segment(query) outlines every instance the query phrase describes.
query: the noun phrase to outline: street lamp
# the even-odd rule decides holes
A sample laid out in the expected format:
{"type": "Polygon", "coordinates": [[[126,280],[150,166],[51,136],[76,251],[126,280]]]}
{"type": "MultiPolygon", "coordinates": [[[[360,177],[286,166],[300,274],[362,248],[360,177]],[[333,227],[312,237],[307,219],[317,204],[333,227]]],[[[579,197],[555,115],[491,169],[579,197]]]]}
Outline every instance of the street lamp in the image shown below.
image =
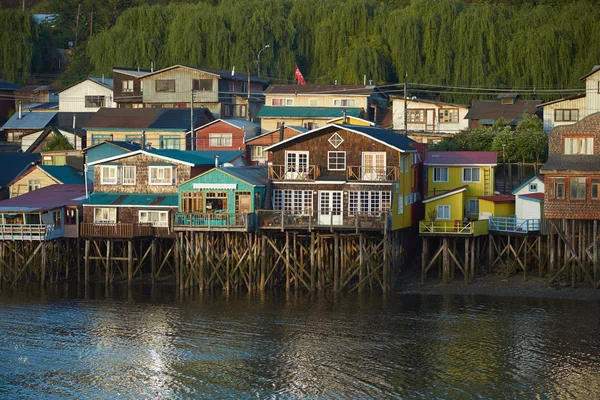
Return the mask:
{"type": "Polygon", "coordinates": [[[270,47],[270,45],[268,44],[258,52],[257,57],[258,71],[258,75],[260,78],[260,54],[266,49],[270,47]]]}
{"type": "Polygon", "coordinates": [[[506,193],[506,171],[505,154],[505,150],[506,144],[502,144],[502,148],[503,164],[503,192],[506,193]]]}

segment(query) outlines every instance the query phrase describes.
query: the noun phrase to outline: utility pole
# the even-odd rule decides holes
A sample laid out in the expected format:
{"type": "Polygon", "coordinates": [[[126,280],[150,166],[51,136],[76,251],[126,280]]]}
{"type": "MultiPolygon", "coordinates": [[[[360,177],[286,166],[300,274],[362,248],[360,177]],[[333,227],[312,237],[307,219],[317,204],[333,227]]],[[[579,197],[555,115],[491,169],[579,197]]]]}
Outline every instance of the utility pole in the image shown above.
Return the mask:
{"type": "Polygon", "coordinates": [[[194,91],[192,88],[191,95],[190,120],[191,128],[190,136],[192,140],[192,142],[190,146],[190,150],[196,150],[197,147],[196,142],[195,132],[194,125],[194,118],[193,114],[195,95],[194,91]]]}
{"type": "Polygon", "coordinates": [[[408,113],[407,108],[408,100],[408,96],[407,81],[406,83],[407,78],[407,74],[405,75],[404,90],[404,132],[406,136],[407,134],[407,126],[408,122],[407,119],[408,113]]]}
{"type": "Polygon", "coordinates": [[[90,32],[89,37],[91,38],[93,35],[93,16],[94,12],[91,12],[90,15],[90,32]]]}
{"type": "Polygon", "coordinates": [[[247,121],[251,122],[250,107],[250,101],[251,89],[250,85],[251,83],[250,72],[248,69],[247,82],[247,108],[246,112],[247,116],[247,121]]]}
{"type": "Polygon", "coordinates": [[[76,18],[76,24],[75,41],[75,47],[77,47],[78,39],[78,28],[79,20],[80,16],[81,4],[78,5],[78,10],[76,18]]]}
{"type": "Polygon", "coordinates": [[[22,3],[22,11],[25,12],[25,0],[23,0],[22,3]]]}

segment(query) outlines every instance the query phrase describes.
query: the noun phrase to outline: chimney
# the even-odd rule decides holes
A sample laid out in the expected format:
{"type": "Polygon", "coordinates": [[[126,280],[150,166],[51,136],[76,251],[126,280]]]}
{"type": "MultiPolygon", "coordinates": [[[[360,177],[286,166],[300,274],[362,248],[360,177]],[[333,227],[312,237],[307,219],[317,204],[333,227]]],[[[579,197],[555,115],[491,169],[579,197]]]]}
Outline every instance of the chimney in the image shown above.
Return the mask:
{"type": "Polygon", "coordinates": [[[75,130],[76,128],[76,114],[74,114],[73,117],[72,129],[75,130]]]}
{"type": "Polygon", "coordinates": [[[103,85],[105,82],[105,76],[106,75],[102,74],[102,81],[103,85]]]}
{"type": "Polygon", "coordinates": [[[110,141],[113,141],[113,134],[110,134],[110,141]]]}
{"type": "Polygon", "coordinates": [[[142,131],[141,136],[141,148],[144,149],[146,148],[146,138],[145,131],[142,131]]]}
{"type": "Polygon", "coordinates": [[[154,60],[151,60],[151,67],[150,71],[153,72],[154,72],[154,60]]]}
{"type": "Polygon", "coordinates": [[[363,85],[367,86],[366,85],[366,74],[364,74],[363,79],[363,85]]]}
{"type": "Polygon", "coordinates": [[[285,124],[284,122],[281,122],[280,127],[280,133],[279,131],[280,140],[279,140],[280,142],[284,140],[284,136],[285,124]]]}
{"type": "Polygon", "coordinates": [[[217,154],[214,155],[215,163],[215,168],[218,168],[219,166],[219,155],[217,154]]]}
{"type": "Polygon", "coordinates": [[[19,101],[19,108],[18,115],[18,119],[22,119],[22,103],[23,102],[19,101]]]}
{"type": "Polygon", "coordinates": [[[341,123],[346,124],[347,120],[347,110],[344,109],[343,112],[343,122],[341,123]]]}

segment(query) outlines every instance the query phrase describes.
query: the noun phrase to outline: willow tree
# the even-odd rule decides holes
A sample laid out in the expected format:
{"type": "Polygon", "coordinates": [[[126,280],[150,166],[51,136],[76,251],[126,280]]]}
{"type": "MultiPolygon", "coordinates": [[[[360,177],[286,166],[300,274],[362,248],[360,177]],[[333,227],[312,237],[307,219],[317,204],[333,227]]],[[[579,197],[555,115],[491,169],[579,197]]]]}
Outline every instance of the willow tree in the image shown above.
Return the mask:
{"type": "Polygon", "coordinates": [[[24,83],[29,76],[34,49],[34,44],[38,37],[39,29],[29,14],[25,14],[18,10],[7,9],[9,10],[0,10],[0,45],[0,75],[4,79],[19,83],[24,83]]]}

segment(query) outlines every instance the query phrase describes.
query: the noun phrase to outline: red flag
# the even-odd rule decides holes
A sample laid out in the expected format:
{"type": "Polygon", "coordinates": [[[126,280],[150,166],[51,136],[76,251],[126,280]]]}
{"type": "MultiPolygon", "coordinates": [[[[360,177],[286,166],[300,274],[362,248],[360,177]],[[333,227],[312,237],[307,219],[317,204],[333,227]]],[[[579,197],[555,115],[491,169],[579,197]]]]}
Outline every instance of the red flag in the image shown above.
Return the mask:
{"type": "Polygon", "coordinates": [[[297,64],[295,66],[295,78],[298,82],[298,84],[305,85],[306,85],[306,82],[297,64]]]}

